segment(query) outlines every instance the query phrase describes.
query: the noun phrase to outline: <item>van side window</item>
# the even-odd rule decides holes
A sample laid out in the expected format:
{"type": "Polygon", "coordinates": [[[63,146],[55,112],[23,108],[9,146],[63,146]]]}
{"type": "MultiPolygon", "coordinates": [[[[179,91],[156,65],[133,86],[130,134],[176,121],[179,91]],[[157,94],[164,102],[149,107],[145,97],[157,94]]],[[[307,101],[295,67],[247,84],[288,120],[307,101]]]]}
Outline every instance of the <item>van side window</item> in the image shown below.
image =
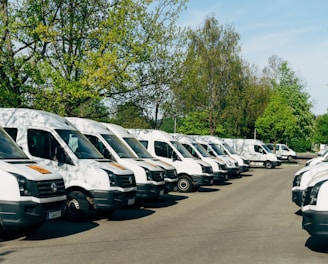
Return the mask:
{"type": "Polygon", "coordinates": [[[17,133],[18,129],[16,128],[4,128],[5,131],[9,134],[11,138],[15,141],[17,140],[17,133]]]}
{"type": "Polygon", "coordinates": [[[53,160],[55,159],[55,155],[56,147],[59,147],[60,145],[56,139],[54,138],[52,134],[46,131],[34,129],[28,129],[27,133],[28,141],[28,150],[32,156],[53,160]]]}
{"type": "Polygon", "coordinates": [[[263,153],[263,152],[262,148],[258,145],[254,145],[254,148],[255,152],[259,153],[263,153]]]}
{"type": "Polygon", "coordinates": [[[146,140],[139,140],[142,145],[144,145],[145,148],[148,149],[148,141],[146,140]]]}
{"type": "Polygon", "coordinates": [[[104,153],[104,149],[106,148],[99,138],[95,136],[86,134],[85,135],[88,139],[102,154],[104,153]]]}
{"type": "Polygon", "coordinates": [[[158,156],[169,158],[171,158],[173,150],[167,143],[159,141],[155,141],[154,143],[155,149],[155,154],[158,156]]]}
{"type": "Polygon", "coordinates": [[[196,152],[195,151],[190,145],[186,144],[182,144],[194,157],[199,158],[196,152]]]}

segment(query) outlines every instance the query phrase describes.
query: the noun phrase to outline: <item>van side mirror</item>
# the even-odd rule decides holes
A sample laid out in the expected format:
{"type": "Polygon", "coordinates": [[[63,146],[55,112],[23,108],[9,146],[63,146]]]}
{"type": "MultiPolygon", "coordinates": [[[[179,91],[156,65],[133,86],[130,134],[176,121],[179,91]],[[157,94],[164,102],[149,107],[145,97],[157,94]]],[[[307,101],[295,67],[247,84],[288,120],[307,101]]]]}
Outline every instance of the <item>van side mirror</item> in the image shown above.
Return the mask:
{"type": "Polygon", "coordinates": [[[64,151],[63,147],[59,146],[60,147],[56,147],[55,152],[55,156],[56,160],[60,163],[65,163],[66,157],[65,151],[64,151]]]}
{"type": "Polygon", "coordinates": [[[59,164],[60,163],[64,163],[73,165],[73,164],[72,160],[68,157],[63,147],[59,146],[55,148],[55,157],[59,164]]]}
{"type": "Polygon", "coordinates": [[[176,152],[174,150],[172,153],[172,161],[180,160],[179,159],[179,158],[176,152]]]}
{"type": "Polygon", "coordinates": [[[102,152],[102,153],[104,157],[104,158],[108,159],[113,160],[113,157],[107,148],[104,148],[102,152]]]}

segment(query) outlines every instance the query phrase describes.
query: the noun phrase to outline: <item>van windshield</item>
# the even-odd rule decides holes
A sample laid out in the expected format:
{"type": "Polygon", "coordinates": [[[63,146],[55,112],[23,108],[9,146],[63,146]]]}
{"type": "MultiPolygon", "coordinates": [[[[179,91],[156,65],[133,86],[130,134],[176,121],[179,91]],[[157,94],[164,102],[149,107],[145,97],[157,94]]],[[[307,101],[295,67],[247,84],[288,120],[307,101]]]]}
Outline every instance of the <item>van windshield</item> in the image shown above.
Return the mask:
{"type": "Polygon", "coordinates": [[[104,159],[104,158],[100,152],[94,147],[86,137],[82,135],[79,131],[69,130],[56,129],[56,131],[59,135],[65,142],[76,156],[80,159],[104,159]]]}
{"type": "Polygon", "coordinates": [[[173,146],[179,151],[184,158],[195,158],[192,155],[182,144],[177,141],[170,141],[173,146]]]}
{"type": "Polygon", "coordinates": [[[212,157],[203,146],[199,143],[193,143],[192,145],[196,148],[203,157],[212,157]]]}
{"type": "Polygon", "coordinates": [[[28,159],[28,157],[26,155],[19,147],[1,127],[0,132],[0,159],[28,159]]]}
{"type": "Polygon", "coordinates": [[[142,144],[135,138],[126,137],[125,139],[124,137],[125,142],[130,146],[139,158],[152,158],[152,156],[142,144]]]}
{"type": "Polygon", "coordinates": [[[217,154],[218,155],[225,155],[220,146],[212,143],[210,143],[210,145],[212,148],[217,154]]]}
{"type": "Polygon", "coordinates": [[[231,146],[226,143],[222,143],[222,144],[229,152],[229,153],[233,154],[237,154],[231,146]]]}
{"type": "Polygon", "coordinates": [[[113,149],[117,154],[120,158],[136,158],[136,155],[125,146],[123,142],[115,135],[107,134],[102,134],[102,136],[106,141],[113,149]]]}

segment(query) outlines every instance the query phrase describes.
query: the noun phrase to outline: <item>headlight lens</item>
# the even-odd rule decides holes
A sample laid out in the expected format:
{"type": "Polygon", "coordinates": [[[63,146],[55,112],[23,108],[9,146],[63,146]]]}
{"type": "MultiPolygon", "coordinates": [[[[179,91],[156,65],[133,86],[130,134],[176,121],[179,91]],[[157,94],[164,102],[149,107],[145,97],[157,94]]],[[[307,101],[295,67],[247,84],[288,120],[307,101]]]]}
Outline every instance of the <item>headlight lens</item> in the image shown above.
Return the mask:
{"type": "Polygon", "coordinates": [[[313,186],[313,187],[310,194],[310,199],[309,204],[312,205],[316,205],[317,203],[317,199],[320,188],[321,187],[323,183],[327,182],[327,180],[326,180],[319,182],[313,186]]]}
{"type": "Polygon", "coordinates": [[[23,176],[18,174],[13,174],[16,178],[18,183],[20,195],[23,196],[32,196],[32,182],[23,176]]]}
{"type": "Polygon", "coordinates": [[[293,187],[296,186],[300,186],[300,184],[302,177],[304,173],[305,172],[303,172],[299,174],[294,177],[293,183],[293,187]]]}
{"type": "Polygon", "coordinates": [[[112,186],[117,186],[117,179],[116,174],[110,171],[106,170],[105,170],[108,175],[110,184],[112,186]]]}
{"type": "Polygon", "coordinates": [[[146,168],[144,168],[147,180],[150,181],[152,180],[152,176],[150,170],[146,168]]]}

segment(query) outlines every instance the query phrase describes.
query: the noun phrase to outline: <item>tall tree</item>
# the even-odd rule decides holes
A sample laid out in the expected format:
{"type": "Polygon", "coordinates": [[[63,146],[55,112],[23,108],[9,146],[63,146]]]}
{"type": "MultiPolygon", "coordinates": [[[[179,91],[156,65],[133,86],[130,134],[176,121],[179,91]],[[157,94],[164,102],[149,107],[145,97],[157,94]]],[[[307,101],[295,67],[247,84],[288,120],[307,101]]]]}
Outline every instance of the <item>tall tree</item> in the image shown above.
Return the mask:
{"type": "Polygon", "coordinates": [[[328,113],[327,113],[320,116],[319,115],[315,121],[315,128],[314,141],[315,143],[328,144],[328,113]]]}
{"type": "Polygon", "coordinates": [[[290,68],[287,62],[276,56],[272,56],[269,60],[269,67],[265,70],[270,79],[274,91],[278,93],[281,97],[285,98],[287,104],[292,110],[292,114],[296,119],[297,121],[294,127],[293,133],[281,139],[295,149],[309,149],[311,146],[311,141],[313,133],[314,116],[311,111],[312,103],[309,101],[310,97],[305,90],[305,86],[290,68]]]}
{"type": "Polygon", "coordinates": [[[257,132],[263,140],[275,143],[290,137],[293,134],[294,128],[297,122],[296,118],[293,114],[293,109],[287,103],[285,98],[278,93],[274,93],[271,97],[271,99],[262,116],[257,119],[256,124],[257,132]]]}
{"type": "Polygon", "coordinates": [[[203,111],[208,113],[208,119],[210,130],[210,134],[214,134],[224,108],[226,107],[226,101],[227,95],[233,84],[232,77],[235,73],[234,71],[239,69],[233,67],[240,59],[239,35],[235,32],[231,26],[220,26],[214,17],[207,17],[204,24],[201,28],[194,30],[190,30],[189,35],[189,42],[187,54],[185,62],[185,74],[180,86],[175,91],[180,101],[186,106],[186,110],[195,111],[203,111]]]}

